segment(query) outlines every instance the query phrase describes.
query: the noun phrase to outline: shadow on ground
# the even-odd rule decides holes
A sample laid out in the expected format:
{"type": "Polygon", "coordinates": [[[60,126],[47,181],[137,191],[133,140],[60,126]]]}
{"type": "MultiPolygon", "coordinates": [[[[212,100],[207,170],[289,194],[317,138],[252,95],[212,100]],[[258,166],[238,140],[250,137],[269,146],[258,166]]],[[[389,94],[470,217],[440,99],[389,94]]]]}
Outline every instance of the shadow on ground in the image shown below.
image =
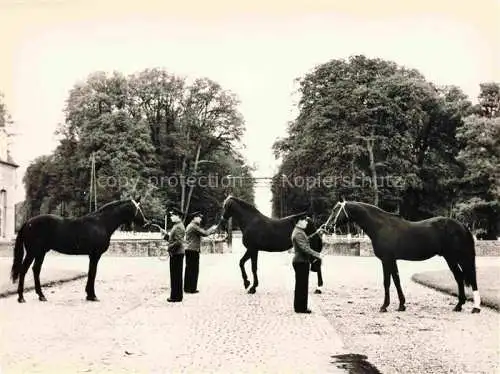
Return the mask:
{"type": "Polygon", "coordinates": [[[358,354],[342,354],[331,356],[335,360],[330,362],[339,368],[346,370],[347,373],[352,374],[382,374],[374,365],[367,361],[367,356],[358,354]]]}

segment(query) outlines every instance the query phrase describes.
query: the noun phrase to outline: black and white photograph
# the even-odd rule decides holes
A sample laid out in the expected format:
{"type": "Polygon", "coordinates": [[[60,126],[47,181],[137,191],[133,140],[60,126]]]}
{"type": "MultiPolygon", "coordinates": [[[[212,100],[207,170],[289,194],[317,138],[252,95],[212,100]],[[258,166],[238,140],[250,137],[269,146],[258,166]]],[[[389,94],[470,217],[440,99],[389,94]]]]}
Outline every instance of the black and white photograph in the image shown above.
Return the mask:
{"type": "Polygon", "coordinates": [[[332,0],[248,1],[212,0],[0,0],[0,374],[209,374],[499,374],[500,365],[500,1],[332,0]]]}

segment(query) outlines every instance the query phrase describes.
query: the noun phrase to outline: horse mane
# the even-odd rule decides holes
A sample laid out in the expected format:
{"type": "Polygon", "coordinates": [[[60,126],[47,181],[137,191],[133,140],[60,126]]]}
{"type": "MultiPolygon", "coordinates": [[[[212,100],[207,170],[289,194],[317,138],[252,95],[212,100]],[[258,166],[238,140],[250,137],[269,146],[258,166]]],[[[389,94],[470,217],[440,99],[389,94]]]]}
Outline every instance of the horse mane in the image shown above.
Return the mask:
{"type": "Polygon", "coordinates": [[[400,214],[396,213],[389,212],[384,210],[383,209],[372,204],[361,202],[354,201],[350,201],[350,203],[352,203],[365,207],[372,209],[380,213],[383,213],[394,217],[403,219],[403,218],[400,214]]]}
{"type": "Polygon", "coordinates": [[[261,213],[255,206],[239,198],[232,196],[231,196],[228,198],[236,201],[236,202],[240,204],[244,207],[252,211],[257,213],[261,213]]]}
{"type": "Polygon", "coordinates": [[[101,214],[105,211],[109,209],[120,205],[128,201],[128,199],[124,199],[126,200],[117,200],[109,202],[97,209],[96,211],[88,213],[87,216],[92,216],[101,214]]]}
{"type": "Polygon", "coordinates": [[[294,218],[300,216],[307,215],[309,218],[306,211],[302,212],[301,212],[293,214],[283,217],[283,219],[289,219],[294,218]]]}

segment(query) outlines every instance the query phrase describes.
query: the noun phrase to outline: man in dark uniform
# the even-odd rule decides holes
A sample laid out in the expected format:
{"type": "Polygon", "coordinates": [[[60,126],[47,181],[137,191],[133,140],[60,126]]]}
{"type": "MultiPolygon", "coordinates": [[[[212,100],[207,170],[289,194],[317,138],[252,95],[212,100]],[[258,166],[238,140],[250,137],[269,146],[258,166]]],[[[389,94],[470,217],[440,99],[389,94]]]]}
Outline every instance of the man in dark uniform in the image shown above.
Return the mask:
{"type": "Polygon", "coordinates": [[[198,282],[201,239],[203,236],[207,236],[215,232],[218,227],[215,225],[206,230],[200,227],[203,216],[200,212],[196,212],[191,215],[191,221],[186,228],[186,246],[185,251],[186,263],[184,283],[184,292],[189,293],[198,293],[197,286],[198,282]]]}
{"type": "Polygon", "coordinates": [[[170,302],[181,302],[183,298],[183,266],[185,250],[184,244],[185,228],[182,219],[183,213],[176,209],[171,209],[169,213],[171,220],[174,224],[170,232],[168,245],[167,249],[170,257],[169,259],[170,271],[170,285],[171,291],[170,296],[167,300],[170,302]]]}
{"type": "Polygon", "coordinates": [[[295,313],[312,313],[308,308],[308,288],[309,280],[310,258],[311,256],[317,259],[321,264],[321,254],[311,249],[309,243],[307,236],[304,230],[308,224],[307,220],[307,216],[300,217],[292,233],[291,238],[295,254],[292,262],[295,273],[294,309],[295,313]]]}

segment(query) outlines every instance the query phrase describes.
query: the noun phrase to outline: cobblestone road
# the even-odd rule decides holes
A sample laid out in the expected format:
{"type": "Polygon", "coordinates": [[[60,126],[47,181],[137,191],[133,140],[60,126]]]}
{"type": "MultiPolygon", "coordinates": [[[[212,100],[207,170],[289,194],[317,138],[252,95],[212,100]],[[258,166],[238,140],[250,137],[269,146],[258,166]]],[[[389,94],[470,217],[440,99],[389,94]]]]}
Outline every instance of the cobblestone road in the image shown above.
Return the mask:
{"type": "MultiPolygon", "coordinates": [[[[471,302],[467,304],[463,314],[450,312],[456,299],[409,281],[414,272],[445,269],[446,265],[441,258],[420,262],[400,262],[400,275],[407,298],[408,311],[404,313],[395,312],[397,301],[394,288],[391,289],[392,301],[389,313],[377,313],[383,295],[381,267],[376,258],[326,256],[324,265],[325,291],[323,295],[310,295],[310,305],[313,315],[298,315],[292,312],[293,271],[290,264],[292,255],[287,253],[272,254],[261,252],[259,256],[260,285],[256,295],[247,295],[243,289],[238,264],[240,253],[202,256],[200,294],[186,296],[182,304],[168,304],[168,262],[157,258],[129,258],[104,256],[99,265],[96,290],[102,302],[90,303],[84,300],[85,279],[46,289],[47,303],[40,303],[33,292],[26,293],[27,304],[19,305],[13,296],[0,300],[0,365],[5,373],[326,373],[343,372],[330,362],[332,355],[347,353],[362,354],[383,373],[496,373],[498,368],[499,343],[498,313],[484,308],[480,315],[470,315],[471,302]]],[[[69,271],[86,271],[88,264],[87,257],[52,255],[47,257],[42,274],[65,269],[69,271]]],[[[478,258],[479,267],[498,262],[499,258],[478,258]]],[[[312,273],[310,291],[317,281],[312,273]]],[[[3,257],[0,261],[10,263],[11,259],[3,257]]],[[[26,282],[32,284],[31,273],[26,282]]]]}
{"type": "MultiPolygon", "coordinates": [[[[40,303],[33,292],[26,293],[27,304],[19,305],[13,297],[0,299],[0,364],[4,373],[178,373],[344,373],[330,363],[330,355],[342,353],[342,342],[332,326],[319,310],[316,296],[311,296],[310,307],[314,310],[312,315],[300,315],[293,313],[292,302],[293,276],[289,254],[259,253],[259,272],[261,285],[256,295],[247,295],[243,289],[238,265],[239,254],[202,255],[199,295],[185,295],[184,303],[168,304],[168,262],[157,258],[119,258],[104,256],[99,265],[95,290],[102,302],[92,303],[84,301],[85,279],[46,289],[47,303],[40,303]]],[[[53,267],[80,270],[87,270],[87,257],[47,256],[42,273],[53,267]]]]}

